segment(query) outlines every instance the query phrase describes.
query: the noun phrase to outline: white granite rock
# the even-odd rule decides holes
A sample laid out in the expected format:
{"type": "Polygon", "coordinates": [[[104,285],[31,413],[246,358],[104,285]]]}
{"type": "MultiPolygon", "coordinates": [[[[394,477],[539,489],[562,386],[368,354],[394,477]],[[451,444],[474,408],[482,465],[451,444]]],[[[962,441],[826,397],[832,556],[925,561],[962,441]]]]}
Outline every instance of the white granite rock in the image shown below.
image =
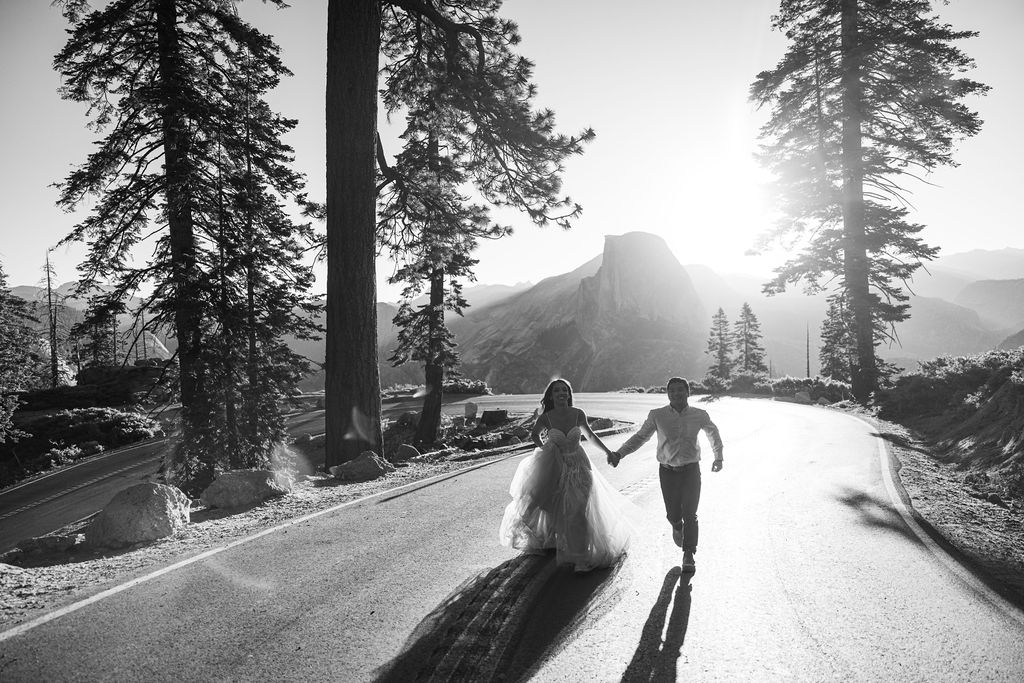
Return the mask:
{"type": "Polygon", "coordinates": [[[227,509],[243,507],[259,503],[269,498],[281,496],[291,492],[294,484],[289,474],[264,470],[234,470],[222,474],[207,487],[200,495],[201,502],[208,507],[227,509]]]}
{"type": "Polygon", "coordinates": [[[358,457],[345,463],[329,468],[330,474],[339,480],[355,482],[368,481],[379,477],[396,470],[394,466],[372,451],[363,451],[358,457]]]}
{"type": "Polygon", "coordinates": [[[126,488],[115,495],[111,500],[96,516],[85,530],[86,541],[90,546],[115,548],[155,540],[173,535],[189,523],[190,500],[179,488],[162,484],[146,483],[126,488]]]}

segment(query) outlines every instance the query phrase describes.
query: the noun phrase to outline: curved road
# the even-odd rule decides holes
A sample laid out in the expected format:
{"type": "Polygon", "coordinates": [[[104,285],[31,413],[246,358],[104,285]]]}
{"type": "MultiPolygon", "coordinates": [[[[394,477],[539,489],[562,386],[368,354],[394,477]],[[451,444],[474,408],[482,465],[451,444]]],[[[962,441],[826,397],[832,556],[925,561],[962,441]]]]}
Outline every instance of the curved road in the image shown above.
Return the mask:
{"type": "MultiPolygon", "coordinates": [[[[725,399],[706,404],[725,440],[726,468],[718,474],[705,470],[701,509],[702,535],[696,576],[682,581],[656,483],[653,443],[625,459],[618,469],[597,465],[635,504],[639,538],[621,565],[580,578],[553,564],[551,557],[525,557],[498,545],[495,537],[510,480],[521,454],[342,505],[237,544],[192,558],[0,633],[0,678],[6,681],[52,680],[609,681],[691,680],[706,681],[1020,681],[1024,674],[1024,614],[1002,602],[907,524],[887,478],[883,444],[869,425],[828,409],[759,400],[725,399]]],[[[581,394],[576,403],[592,414],[638,420],[664,396],[581,394]]],[[[535,405],[536,398],[492,397],[477,402],[516,408],[516,400],[535,405]]],[[[607,438],[612,448],[625,438],[621,435],[607,438]]]]}
{"type": "MultiPolygon", "coordinates": [[[[99,511],[120,490],[152,479],[158,470],[167,439],[156,439],[97,455],[0,491],[0,554],[14,548],[20,540],[44,535],[99,511]]],[[[323,410],[291,415],[288,419],[288,429],[292,435],[323,432],[323,410]]]]}

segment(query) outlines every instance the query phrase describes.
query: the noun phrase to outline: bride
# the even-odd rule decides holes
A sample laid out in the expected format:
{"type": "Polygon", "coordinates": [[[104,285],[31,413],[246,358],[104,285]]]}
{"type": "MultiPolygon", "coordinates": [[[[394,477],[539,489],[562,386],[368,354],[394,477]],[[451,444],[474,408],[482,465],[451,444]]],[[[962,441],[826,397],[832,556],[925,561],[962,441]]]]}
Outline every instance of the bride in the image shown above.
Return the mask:
{"type": "Polygon", "coordinates": [[[554,547],[558,564],[571,564],[578,573],[612,565],[626,550],[633,530],[624,513],[629,504],[592,465],[580,442],[585,433],[606,456],[610,451],[590,428],[584,411],[573,406],[571,385],[565,379],[554,379],[547,387],[542,400],[543,411],[535,423],[531,437],[537,448],[520,463],[510,486],[511,502],[506,507],[499,531],[500,543],[531,553],[540,553],[554,547]]]}

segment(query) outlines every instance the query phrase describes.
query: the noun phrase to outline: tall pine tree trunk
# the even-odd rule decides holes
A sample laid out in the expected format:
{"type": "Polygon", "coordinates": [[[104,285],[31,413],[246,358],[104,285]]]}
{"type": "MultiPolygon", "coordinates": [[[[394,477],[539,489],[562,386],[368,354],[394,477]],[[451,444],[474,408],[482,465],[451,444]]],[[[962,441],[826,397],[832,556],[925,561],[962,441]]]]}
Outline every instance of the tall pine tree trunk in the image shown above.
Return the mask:
{"type": "Polygon", "coordinates": [[[377,75],[380,38],[380,3],[376,0],[329,0],[326,107],[327,135],[327,251],[328,255],[326,359],[326,467],[352,460],[365,448],[381,453],[380,398],[379,374],[377,364],[375,256],[375,146],[377,103],[377,75]]]}
{"type": "Polygon", "coordinates": [[[47,252],[46,261],[47,297],[48,307],[48,324],[50,356],[51,388],[57,389],[59,376],[57,349],[57,328],[58,318],[52,288],[52,270],[47,252]]]}
{"type": "Polygon", "coordinates": [[[425,394],[423,407],[415,437],[415,442],[428,444],[436,441],[440,422],[443,392],[444,368],[442,356],[443,352],[441,335],[443,331],[444,319],[444,269],[436,266],[431,272],[430,283],[428,333],[429,355],[425,364],[425,394]]]}
{"type": "Polygon", "coordinates": [[[875,387],[875,368],[872,315],[869,284],[869,265],[866,246],[865,213],[863,190],[863,156],[861,131],[862,111],[861,53],[858,34],[858,0],[841,0],[842,102],[842,141],[844,249],[844,280],[853,313],[857,363],[852,370],[852,389],[855,399],[862,403],[867,401],[875,387]]]}
{"type": "MultiPolygon", "coordinates": [[[[181,91],[182,69],[177,29],[177,10],[175,0],[160,0],[157,6],[158,66],[163,103],[162,121],[165,162],[167,218],[172,267],[171,272],[175,328],[178,344],[179,374],[182,426],[186,443],[192,439],[208,421],[208,408],[203,385],[201,363],[201,304],[198,291],[199,284],[189,179],[190,134],[181,107],[176,99],[181,91]]],[[[213,453],[198,452],[202,471],[195,478],[196,487],[200,487],[213,478],[213,453]]]]}

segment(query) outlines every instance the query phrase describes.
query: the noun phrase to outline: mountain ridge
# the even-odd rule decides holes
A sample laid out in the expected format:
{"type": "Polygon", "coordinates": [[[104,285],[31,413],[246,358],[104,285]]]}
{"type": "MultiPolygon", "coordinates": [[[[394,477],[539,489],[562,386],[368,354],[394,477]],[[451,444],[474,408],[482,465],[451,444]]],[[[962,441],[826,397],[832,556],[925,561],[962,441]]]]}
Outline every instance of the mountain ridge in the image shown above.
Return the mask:
{"type": "MultiPolygon", "coordinates": [[[[768,277],[744,273],[721,274],[697,262],[682,265],[660,237],[643,231],[607,236],[604,251],[568,271],[531,284],[471,286],[464,291],[471,304],[463,317],[450,316],[448,322],[459,346],[465,376],[489,380],[497,391],[538,390],[556,373],[575,378],[582,388],[617,388],[631,384],[660,383],[669,373],[701,378],[710,362],[703,352],[713,313],[721,306],[732,323],[744,302],[749,303],[761,324],[768,361],[776,375],[805,375],[809,340],[811,373],[816,373],[820,326],[825,314],[825,294],[808,295],[792,290],[767,298],[760,289],[768,277]],[[625,269],[611,263],[602,271],[610,247],[625,269]],[[681,292],[676,306],[672,297],[677,285],[681,292]],[[651,274],[664,271],[662,281],[651,274]]],[[[911,318],[895,328],[903,347],[880,347],[880,355],[902,367],[913,368],[916,361],[941,355],[982,352],[1013,341],[1024,326],[1020,292],[1024,284],[1024,249],[970,251],[967,259],[952,255],[936,260],[912,282],[911,318]],[[1018,277],[996,281],[989,277],[970,280],[971,272],[1013,272],[1019,266],[1018,277]],[[959,272],[946,267],[947,262],[963,267],[959,272]],[[924,294],[943,290],[947,297],[924,294]],[[995,265],[986,267],[986,255],[995,265]]],[[[398,333],[392,322],[397,304],[377,303],[379,358],[382,385],[422,383],[422,369],[412,363],[395,369],[388,361],[398,333]]],[[[292,346],[318,364],[324,361],[323,339],[309,342],[289,341],[292,346]]],[[[39,301],[41,287],[12,287],[12,291],[39,301]]],[[[307,390],[322,388],[322,375],[311,376],[302,383],[307,390]]],[[[74,283],[65,283],[58,291],[65,294],[74,283]]]]}

